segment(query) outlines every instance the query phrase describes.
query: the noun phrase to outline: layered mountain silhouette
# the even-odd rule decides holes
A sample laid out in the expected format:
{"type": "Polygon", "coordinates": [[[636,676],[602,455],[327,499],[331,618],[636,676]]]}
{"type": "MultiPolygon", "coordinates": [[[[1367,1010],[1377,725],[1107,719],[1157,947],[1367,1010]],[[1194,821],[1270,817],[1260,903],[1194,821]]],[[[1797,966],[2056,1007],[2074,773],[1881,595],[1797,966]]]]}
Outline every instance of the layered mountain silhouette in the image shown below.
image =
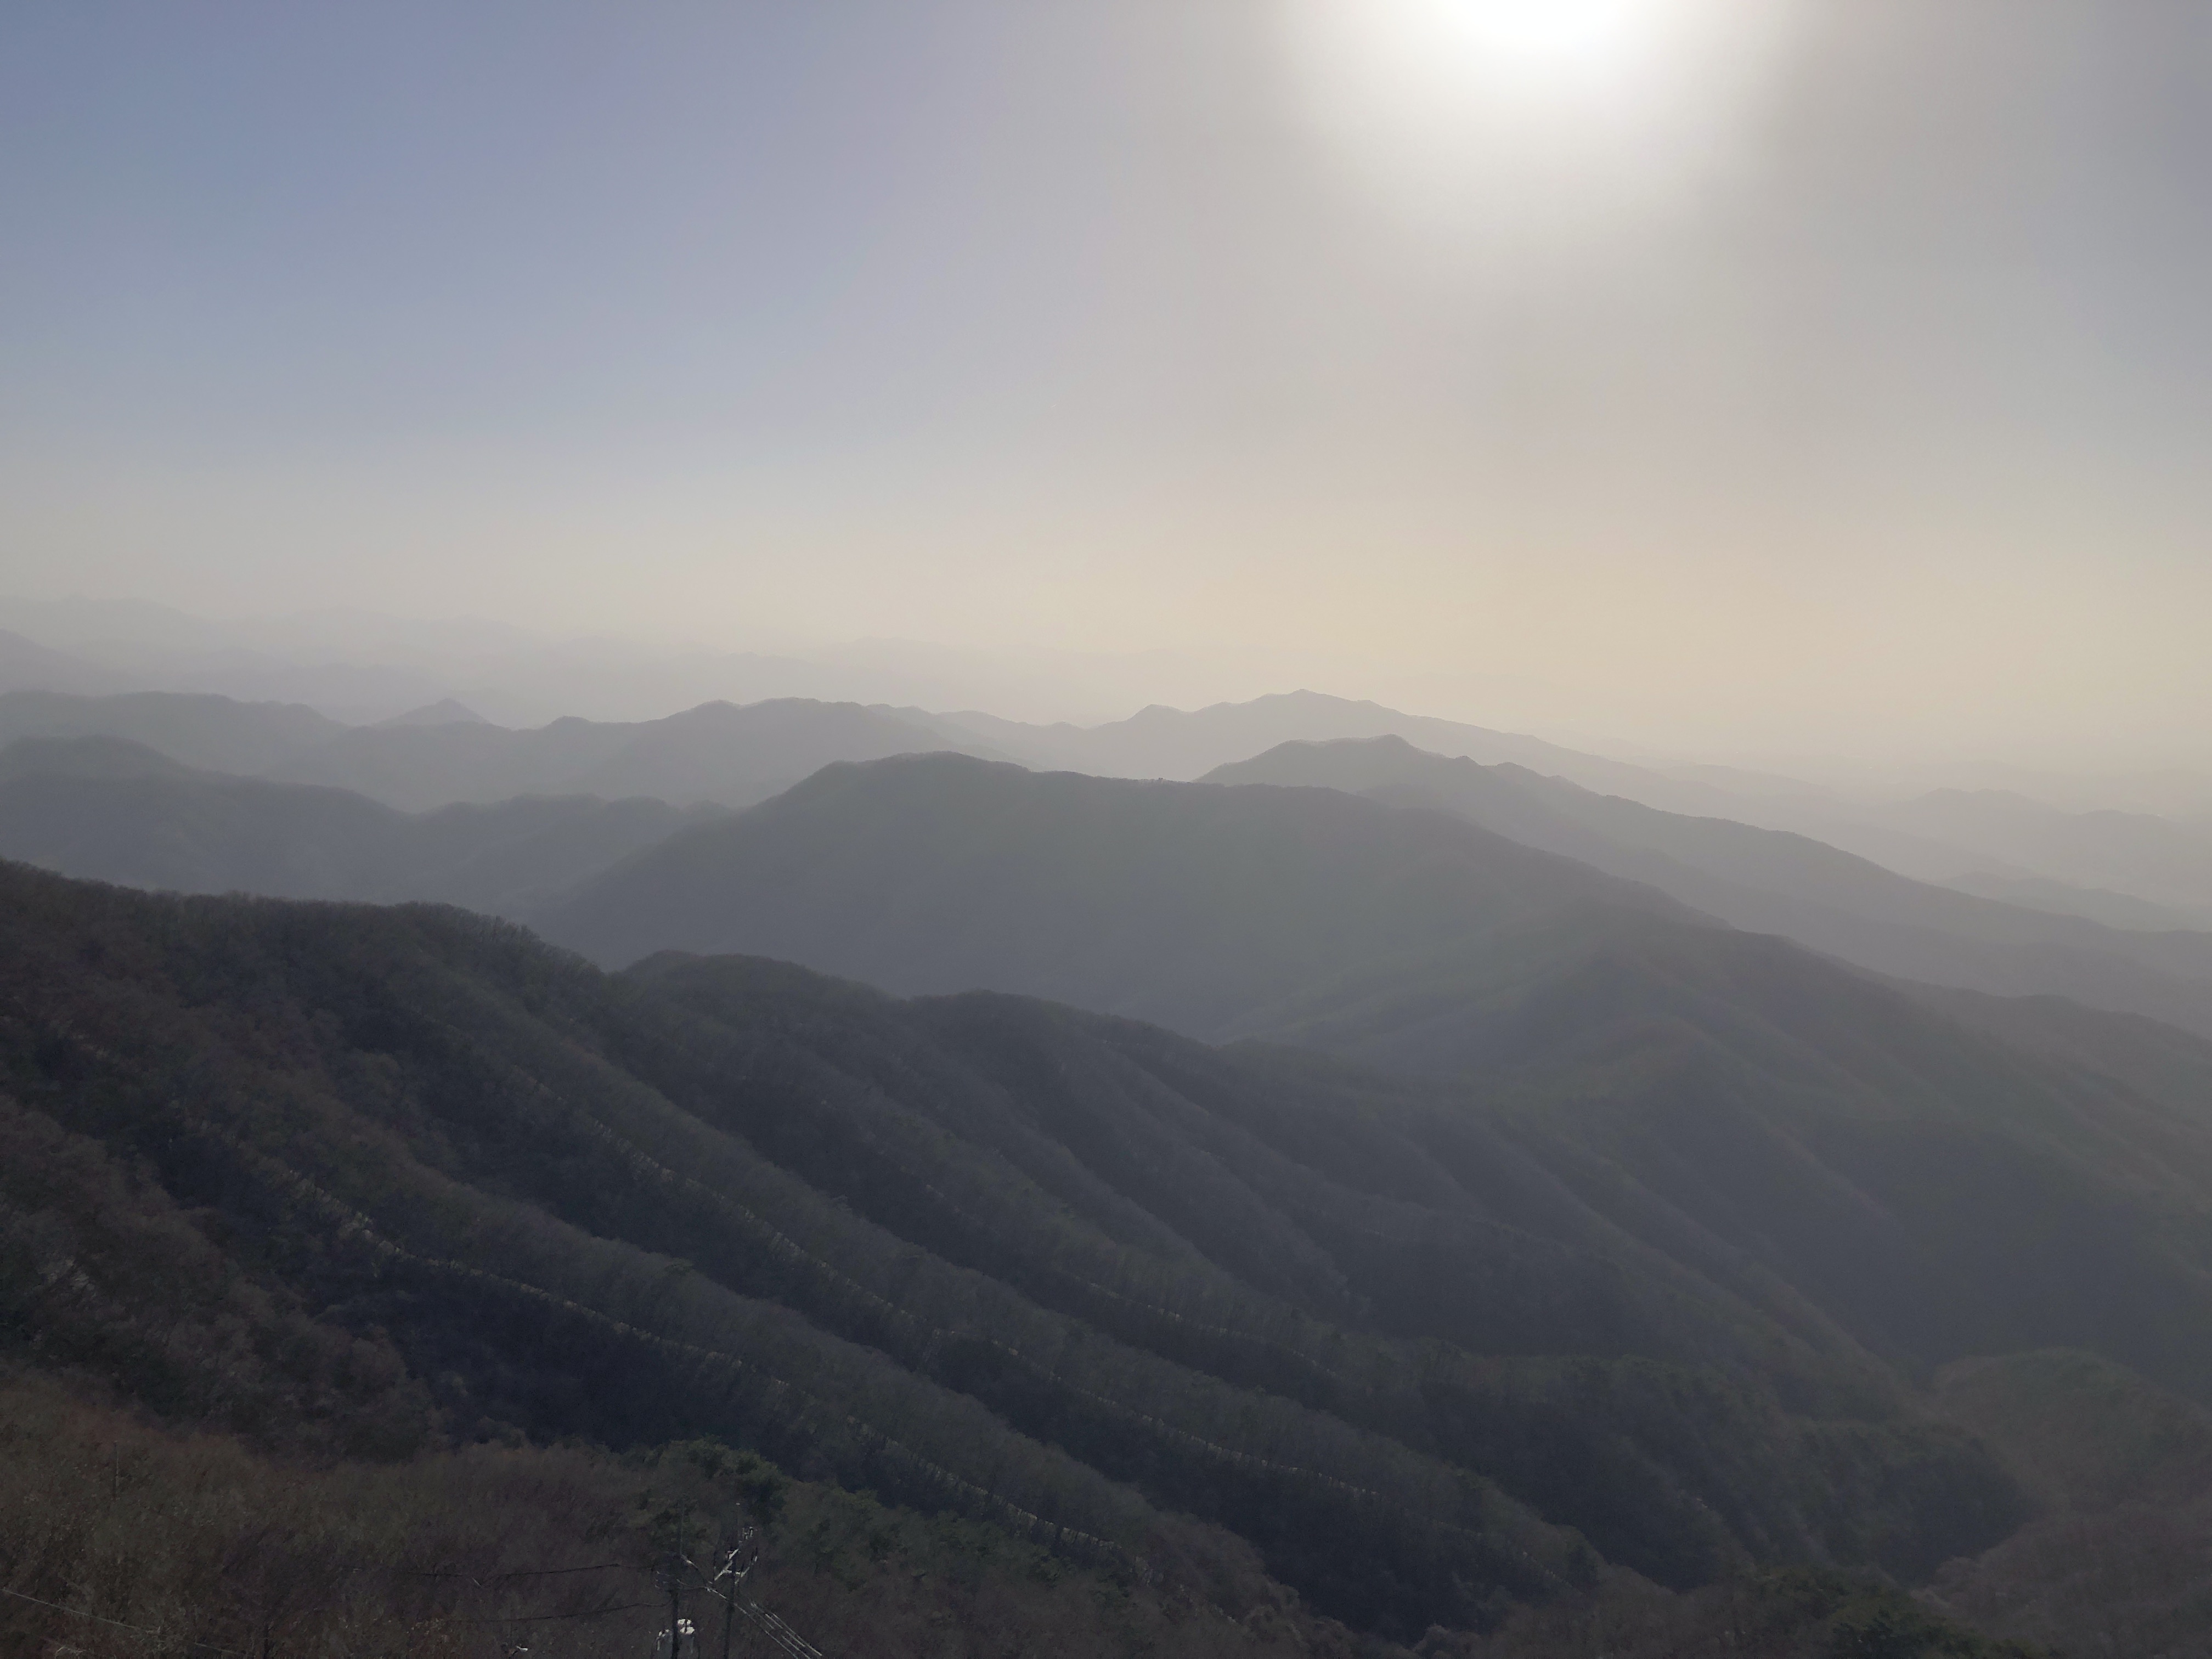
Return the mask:
{"type": "MultiPolygon", "coordinates": [[[[726,823],[685,834],[591,883],[534,919],[549,936],[613,966],[665,949],[770,955],[908,994],[985,988],[1034,994],[1164,1024],[1208,1040],[1284,1031],[1302,1022],[1367,1008],[1377,1022],[1409,1018],[1449,978],[1468,975],[1510,998],[1525,983],[1531,951],[1574,952],[1583,941],[1631,936],[1651,921],[1709,928],[1663,896],[1438,814],[1405,812],[1328,790],[1257,790],[1042,774],[953,755],[830,767],[786,794],[726,823]]],[[[1458,1019],[1469,999],[1452,996],[1441,1018],[1458,1019]]]]}
{"type": "Polygon", "coordinates": [[[55,650],[9,630],[0,629],[0,694],[27,690],[84,695],[110,694],[132,689],[132,679],[64,652],[55,650]]]}
{"type": "Polygon", "coordinates": [[[240,702],[220,696],[149,692],[98,696],[39,690],[0,692],[0,748],[26,738],[113,738],[141,744],[189,768],[243,775],[256,775],[294,758],[349,731],[345,726],[299,705],[240,702]]]}
{"type": "Polygon", "coordinates": [[[652,799],[530,798],[409,815],[345,791],[197,771],[124,738],[24,739],[0,751],[0,854],[71,875],[185,892],[240,891],[296,898],[436,899],[496,914],[519,913],[684,828],[718,817],[719,808],[678,808],[652,799]]]}
{"type": "MultiPolygon", "coordinates": [[[[2050,1257],[2053,1205],[2096,1210],[2101,1185],[2206,1179],[2207,1044],[2180,1031],[2060,1003],[2080,1035],[2066,1051],[2031,1054],[1958,1006],[1879,983],[1780,939],[1732,931],[1658,894],[1433,811],[1396,807],[1330,790],[1143,783],[1046,775],[939,756],[831,769],[773,804],[672,840],[594,880],[540,922],[551,935],[617,963],[655,947],[769,953],[909,993],[980,985],[1146,1018],[1206,1038],[1259,1037],[1547,1100],[1555,1132],[1571,1123],[1594,1158],[1635,1167],[1634,1190],[1690,1212],[1685,1234],[1757,1255],[1794,1236],[1790,1279],[1823,1308],[1857,1307],[1856,1332],[1882,1352],[2000,1351],[2074,1338],[2028,1336],[2014,1293],[1923,1282],[1907,1238],[1926,1226],[1993,1262],[2015,1251],[2050,1257]],[[2086,1157],[2087,1186],[2016,1161],[2019,1134],[2086,1157]],[[1941,1145],[1981,1149],[1937,1182],[1926,1158],[1941,1145]],[[2144,1056],[2142,1065],[2100,1060],[2100,1048],[2144,1056]],[[1574,1104],[1587,1086],[1608,1103],[1574,1104]]],[[[2097,1325],[2112,1297],[2182,1296],[2194,1270],[2075,1255],[2084,1296],[2065,1319],[2081,1331],[2097,1325]]],[[[2187,1388],[2190,1360],[2154,1341],[2127,1358],[2187,1388]]]]}
{"type": "MultiPolygon", "coordinates": [[[[1992,795],[1933,795],[1846,828],[1943,886],[1748,818],[1823,823],[1834,798],[1719,768],[1671,774],[1309,693],[1079,729],[797,700],[514,732],[448,700],[370,728],[217,696],[0,694],[0,1355],[177,1425],[232,1431],[319,1461],[526,1438],[637,1449],[707,1435],[768,1453],[796,1474],[1009,1531],[1127,1584],[1256,1556],[1322,1613],[1433,1654],[1522,1602],[1717,1583],[1779,1563],[1881,1571],[1990,1632],[2163,1653],[2194,1639],[2212,1495],[2212,939],[2159,925],[2197,892],[2194,829],[1992,795]],[[434,899],[526,920],[546,937],[459,909],[285,901],[434,899]]],[[[1781,1578],[1760,1595],[1834,1598],[1836,1580],[1781,1578]]]]}
{"type": "Polygon", "coordinates": [[[1517,841],[1655,887],[1687,905],[1747,931],[1778,933],[1866,968],[1909,979],[2010,995],[2058,994],[2106,1009],[2144,1014],[2212,1036],[2212,934],[2176,929],[2148,934],[1917,882],[1806,836],[1718,819],[1670,814],[1512,766],[1492,767],[1427,754],[1395,738],[1364,741],[1288,744],[1210,774],[1210,782],[1333,787],[1395,804],[1443,810],[1517,841]]]}
{"type": "Polygon", "coordinates": [[[1723,765],[1638,765],[1529,737],[1401,712],[1371,702],[1302,691],[1188,711],[1154,706],[1127,720],[1094,726],[1027,725],[987,714],[891,711],[945,735],[954,749],[980,737],[1000,754],[1040,769],[1069,769],[1100,775],[1193,780],[1283,744],[1395,738],[1439,756],[1522,768],[1606,795],[1686,816],[1723,819],[1811,837],[1920,881],[1940,883],[2021,907],[2147,932],[2212,927],[2203,827],[2126,813],[2068,814],[2021,797],[1948,792],[1900,803],[1854,800],[1805,781],[1723,765]]]}
{"type": "Polygon", "coordinates": [[[1124,720],[1093,726],[1028,725],[972,712],[926,717],[939,732],[978,737],[1003,756],[1041,769],[1065,769],[1105,776],[1193,780],[1223,764],[1254,757],[1285,741],[1312,741],[1395,736],[1438,753],[1468,757],[1486,763],[1513,763],[1620,795],[1688,811],[1715,809],[1731,801],[1731,793],[1710,784],[1574,750],[1537,738],[1436,718],[1407,714],[1376,703],[1304,690],[1186,711],[1156,704],[1124,720]]]}
{"type": "Polygon", "coordinates": [[[1993,858],[2072,883],[2112,890],[2156,904],[2196,908],[2212,906],[2212,826],[2182,823],[2147,814],[2110,811],[2069,812],[2008,791],[1936,791],[1886,809],[1883,820],[1898,827],[1976,848],[1993,858]]]}
{"type": "Polygon", "coordinates": [[[706,803],[742,807],[771,796],[830,762],[957,748],[989,752],[981,740],[945,734],[885,710],[799,700],[702,706],[662,720],[624,724],[567,719],[527,731],[491,726],[457,702],[439,703],[378,726],[348,726],[298,706],[238,702],[222,696],[152,693],[95,698],[18,691],[0,695],[0,745],[22,738],[107,737],[132,740],[191,768],[346,789],[402,811],[417,811],[457,803],[489,804],[523,795],[596,795],[606,799],[649,796],[679,806],[706,803]]]}
{"type": "Polygon", "coordinates": [[[2105,888],[2069,884],[2048,878],[1978,871],[1953,877],[1943,884],[1958,890],[2018,906],[2096,921],[2111,927],[2136,932],[2212,931],[2212,904],[2200,907],[2154,902],[2105,888]]]}
{"type": "Polygon", "coordinates": [[[353,729],[308,754],[271,769],[274,780],[343,787],[395,806],[412,811],[455,802],[487,803],[520,794],[592,794],[608,798],[647,795],[684,805],[702,802],[744,806],[773,795],[831,761],[866,759],[945,747],[939,734],[860,705],[785,700],[744,705],[711,703],[661,720],[629,724],[563,720],[534,730],[519,731],[465,721],[353,729]]]}

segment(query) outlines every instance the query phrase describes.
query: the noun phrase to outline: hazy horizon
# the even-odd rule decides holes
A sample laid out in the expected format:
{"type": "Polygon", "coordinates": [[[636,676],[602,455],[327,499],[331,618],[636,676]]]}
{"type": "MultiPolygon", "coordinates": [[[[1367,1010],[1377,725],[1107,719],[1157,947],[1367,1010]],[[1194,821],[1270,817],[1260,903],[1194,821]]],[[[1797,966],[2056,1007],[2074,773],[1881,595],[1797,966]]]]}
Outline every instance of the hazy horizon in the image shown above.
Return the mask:
{"type": "Polygon", "coordinates": [[[1741,772],[1741,786],[1795,780],[1871,801],[1946,788],[2013,790],[2070,811],[2108,809],[2197,817],[2212,807],[2212,767],[2130,766],[2117,757],[2067,767],[1975,748],[1917,752],[1900,745],[1839,749],[1641,742],[1573,714],[1566,688],[1502,676],[1408,676],[1376,665],[1276,652],[1198,657],[1167,650],[1118,654],[966,648],[896,638],[827,641],[772,635],[726,648],[702,641],[538,633],[486,617],[410,618],[360,607],[227,617],[198,616],[144,601],[33,600],[0,593],[0,629],[118,677],[101,690],[212,691],[240,701],[303,704],[343,723],[373,726],[450,699],[495,725],[534,729],[566,716],[617,722],[659,720],[713,701],[744,704],[784,698],[981,714],[1037,726],[1114,725],[1150,709],[1197,711],[1307,693],[1516,734],[1639,766],[1741,772]]]}
{"type": "Polygon", "coordinates": [[[2212,765],[2208,372],[2212,14],[2181,7],[1888,0],[1316,0],[1041,8],[948,0],[924,7],[671,9],[645,17],[569,7],[306,15],[262,7],[19,10],[0,27],[0,198],[12,225],[0,343],[0,592],[151,601],[216,617],[359,608],[715,651],[821,651],[869,639],[1041,665],[1031,716],[1313,689],[1487,725],[1701,758],[2111,769],[2212,765]],[[1068,662],[1121,664],[1087,690],[1068,662]]]}

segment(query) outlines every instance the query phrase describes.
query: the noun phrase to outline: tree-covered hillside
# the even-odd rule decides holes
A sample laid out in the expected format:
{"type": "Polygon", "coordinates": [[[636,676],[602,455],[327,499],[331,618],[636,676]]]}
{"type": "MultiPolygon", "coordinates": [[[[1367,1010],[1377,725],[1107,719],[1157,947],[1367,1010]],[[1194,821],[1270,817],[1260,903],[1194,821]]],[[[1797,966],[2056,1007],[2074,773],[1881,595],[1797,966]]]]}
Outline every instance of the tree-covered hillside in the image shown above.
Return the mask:
{"type": "Polygon", "coordinates": [[[580,1435],[616,1445],[721,1434],[813,1477],[987,1519],[1097,1560],[1140,1558],[1174,1511],[1237,1532],[1322,1611],[1389,1635],[1471,1626],[1591,1583],[1608,1559],[1685,1586],[1758,1562],[1832,1559],[1915,1574],[2000,1538],[2026,1513],[2016,1489],[1970,1441],[1927,1416],[1841,1320],[1764,1264],[1700,1260],[1691,1216],[1613,1193],[1582,1137],[1548,1137],[1542,1112],[1279,1054],[1225,1055],[1146,1028],[1000,996],[908,1004],[773,964],[665,962],[613,980],[509,928],[460,913],[155,897],[5,872],[8,1331],[46,1360],[96,1372],[169,1414],[305,1446],[387,1455],[448,1437],[580,1435]]]}
{"type": "Polygon", "coordinates": [[[1917,1401],[1909,1376],[1993,1334],[2012,1349],[2069,1340],[2149,1367],[2190,1364],[2212,1335],[2196,1285],[2202,1228],[2189,1127],[2142,1103],[2098,1146],[2080,1131],[2090,1084],[1864,986],[1899,1040],[1880,1056],[1787,1029],[1788,963],[1770,963],[1765,1007],[1738,1007],[1745,1054],[1827,1063],[1825,1078],[1754,1066],[1616,996],[1553,1007],[1492,1088],[1396,1079],[1283,1049],[1221,1052],[1130,1022],[988,994],[908,1003],[773,963],[663,957],[612,979],[507,927],[455,912],[161,898],[9,869],[3,872],[6,1333],[17,1351],[97,1376],[172,1418],[253,1432],[272,1445],[383,1457],[456,1438],[583,1437],[617,1446],[720,1435],[811,1477],[990,1522],[1096,1564],[1148,1559],[1184,1513],[1237,1534],[1321,1612],[1401,1641],[1590,1591],[1614,1565],[1685,1589],[1765,1563],[1838,1561],[1916,1577],[2000,1540],[2030,1504],[1988,1452],[1917,1401]],[[2169,1152],[2162,1180],[2118,1181],[2111,1142],[2169,1152]],[[1988,1224],[2028,1200],[2045,1249],[1988,1224]]]}

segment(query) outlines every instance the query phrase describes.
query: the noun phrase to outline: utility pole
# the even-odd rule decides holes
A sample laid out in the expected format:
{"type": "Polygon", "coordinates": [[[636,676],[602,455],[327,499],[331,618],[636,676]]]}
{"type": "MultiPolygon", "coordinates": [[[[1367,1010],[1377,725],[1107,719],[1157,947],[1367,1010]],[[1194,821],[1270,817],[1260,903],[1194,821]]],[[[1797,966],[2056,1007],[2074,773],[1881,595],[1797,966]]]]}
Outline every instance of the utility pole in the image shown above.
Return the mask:
{"type": "Polygon", "coordinates": [[[722,1626],[721,1659],[729,1659],[733,1626],[740,1591],[753,1563],[750,1559],[740,1567],[740,1561],[756,1544],[758,1534],[755,1528],[748,1524],[741,1528],[732,1547],[726,1553],[722,1568],[717,1577],[729,1580],[724,1597],[725,1611],[722,1626]]]}
{"type": "Polygon", "coordinates": [[[680,1547],[672,1545],[656,1577],[661,1586],[666,1589],[669,1598],[670,1615],[666,1635],[667,1647],[664,1656],[657,1652],[656,1659],[682,1659],[681,1572],[683,1559],[680,1547]]]}

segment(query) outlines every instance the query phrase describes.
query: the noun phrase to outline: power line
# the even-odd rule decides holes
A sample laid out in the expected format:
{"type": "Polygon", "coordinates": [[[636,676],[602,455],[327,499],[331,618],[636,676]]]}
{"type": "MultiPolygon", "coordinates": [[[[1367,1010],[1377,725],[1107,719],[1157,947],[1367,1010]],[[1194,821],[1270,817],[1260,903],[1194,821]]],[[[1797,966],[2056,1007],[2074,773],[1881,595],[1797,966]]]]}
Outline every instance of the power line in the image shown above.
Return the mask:
{"type": "MultiPolygon", "coordinates": [[[[54,1611],[131,1632],[160,1638],[163,1633],[156,1630],[131,1625],[85,1611],[54,1603],[1,1586],[0,1594],[54,1611]]],[[[246,1659],[240,1651],[204,1643],[186,1642],[182,1645],[204,1651],[235,1656],[237,1659],[246,1659]]]]}
{"type": "Polygon", "coordinates": [[[416,1570],[371,1563],[344,1565],[335,1570],[345,1571],[386,1572],[403,1576],[463,1580],[478,1584],[518,1578],[538,1577],[609,1571],[647,1571],[628,1563],[611,1563],[537,1570],[517,1570],[495,1573],[476,1574],[455,1570],[416,1570]]]}

